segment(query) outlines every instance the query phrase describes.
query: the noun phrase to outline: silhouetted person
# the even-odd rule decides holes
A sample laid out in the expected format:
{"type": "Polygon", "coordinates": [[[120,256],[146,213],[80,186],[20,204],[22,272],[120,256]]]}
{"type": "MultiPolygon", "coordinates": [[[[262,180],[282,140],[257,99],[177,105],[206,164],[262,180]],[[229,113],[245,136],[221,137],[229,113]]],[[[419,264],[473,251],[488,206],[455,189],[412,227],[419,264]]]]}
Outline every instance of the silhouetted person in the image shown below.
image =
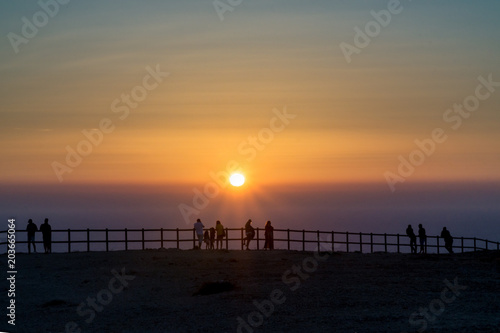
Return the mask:
{"type": "Polygon", "coordinates": [[[206,249],[209,249],[210,243],[210,239],[209,230],[205,230],[204,235],[204,241],[206,245],[206,249]]]}
{"type": "Polygon", "coordinates": [[[447,229],[448,228],[444,227],[441,233],[441,238],[443,238],[445,242],[445,247],[448,251],[449,253],[453,253],[452,244],[453,246],[453,238],[450,233],[447,229]]]}
{"type": "Polygon", "coordinates": [[[271,221],[267,221],[266,225],[265,226],[265,240],[264,249],[274,250],[274,244],[273,231],[274,229],[272,225],[271,226],[271,221]]]}
{"type": "Polygon", "coordinates": [[[204,226],[199,218],[197,221],[194,225],[195,232],[198,238],[198,242],[199,244],[198,248],[201,249],[201,246],[203,242],[204,234],[203,230],[204,226]]]}
{"type": "Polygon", "coordinates": [[[215,226],[217,238],[216,244],[217,242],[217,249],[219,249],[219,242],[220,244],[220,249],[223,249],[223,240],[225,236],[225,231],[223,226],[219,220],[216,223],[216,228],[215,226]]]}
{"type": "Polygon", "coordinates": [[[418,234],[420,242],[420,253],[426,253],[426,238],[427,240],[426,232],[422,225],[423,224],[419,224],[419,229],[418,234]]]}
{"type": "Polygon", "coordinates": [[[33,223],[32,219],[29,219],[28,224],[26,230],[27,230],[28,246],[28,253],[31,253],[30,243],[31,244],[33,245],[34,252],[36,253],[35,236],[36,231],[38,231],[38,230],[37,226],[33,223]]]}
{"type": "MultiPolygon", "coordinates": [[[[246,240],[246,249],[249,250],[249,245],[251,240],[254,238],[255,234],[255,230],[252,225],[252,221],[250,218],[245,225],[245,231],[246,237],[244,240],[244,241],[246,240]]],[[[245,246],[245,241],[244,244],[245,246]]]]}
{"type": "Polygon", "coordinates": [[[210,230],[210,249],[213,250],[214,248],[215,239],[216,231],[214,227],[211,227],[210,230]]]}
{"type": "Polygon", "coordinates": [[[407,230],[406,228],[406,233],[410,240],[411,253],[414,254],[418,253],[417,252],[417,245],[416,236],[411,226],[412,225],[408,225],[407,230]]]}
{"type": "Polygon", "coordinates": [[[48,218],[45,218],[45,220],[43,224],[42,223],[39,229],[42,233],[45,253],[51,253],[51,227],[49,223],[48,222],[48,218]]]}

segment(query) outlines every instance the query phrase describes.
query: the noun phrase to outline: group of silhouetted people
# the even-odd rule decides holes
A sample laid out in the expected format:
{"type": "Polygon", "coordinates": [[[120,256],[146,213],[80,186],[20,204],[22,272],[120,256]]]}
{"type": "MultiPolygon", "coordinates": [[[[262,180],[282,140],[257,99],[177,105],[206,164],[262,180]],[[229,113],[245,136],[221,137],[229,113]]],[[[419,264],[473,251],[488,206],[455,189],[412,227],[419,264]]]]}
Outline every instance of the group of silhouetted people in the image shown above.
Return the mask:
{"type": "MultiPolygon", "coordinates": [[[[205,249],[215,249],[214,242],[216,242],[216,248],[219,249],[219,243],[220,245],[220,249],[223,249],[223,241],[226,236],[226,232],[223,226],[219,220],[216,221],[216,226],[204,231],[204,226],[200,219],[198,219],[194,224],[195,233],[198,239],[198,248],[201,249],[202,243],[205,242],[205,249]]],[[[274,229],[270,221],[267,221],[265,227],[265,240],[264,249],[273,250],[274,248],[274,235],[273,237],[274,229]]],[[[246,246],[246,250],[249,250],[250,242],[255,238],[255,230],[252,225],[252,221],[250,218],[246,223],[244,229],[245,233],[245,237],[243,240],[243,246],[246,246]]]]}
{"type": "Polygon", "coordinates": [[[28,245],[28,253],[31,253],[31,244],[35,253],[36,253],[35,237],[36,231],[41,231],[42,233],[44,247],[45,253],[51,253],[51,232],[52,230],[50,225],[46,217],[44,223],[40,225],[39,230],[34,222],[30,218],[26,229],[27,233],[28,245]]]}
{"type": "Polygon", "coordinates": [[[219,220],[216,221],[216,226],[204,231],[204,226],[200,219],[197,219],[197,221],[194,225],[195,232],[198,238],[198,244],[199,242],[198,248],[201,249],[202,244],[204,241],[206,245],[206,249],[215,249],[214,243],[216,243],[217,249],[223,249],[223,241],[226,234],[225,230],[223,226],[219,220]]]}
{"type": "MultiPolygon", "coordinates": [[[[447,228],[443,227],[440,237],[444,239],[445,243],[445,247],[449,253],[453,253],[453,238],[447,228]]],[[[408,225],[407,230],[406,228],[406,233],[410,240],[410,246],[412,255],[417,253],[417,237],[414,232],[411,225],[408,225]]],[[[427,238],[426,231],[421,224],[419,224],[418,235],[420,243],[420,253],[426,253],[427,238]]]]}

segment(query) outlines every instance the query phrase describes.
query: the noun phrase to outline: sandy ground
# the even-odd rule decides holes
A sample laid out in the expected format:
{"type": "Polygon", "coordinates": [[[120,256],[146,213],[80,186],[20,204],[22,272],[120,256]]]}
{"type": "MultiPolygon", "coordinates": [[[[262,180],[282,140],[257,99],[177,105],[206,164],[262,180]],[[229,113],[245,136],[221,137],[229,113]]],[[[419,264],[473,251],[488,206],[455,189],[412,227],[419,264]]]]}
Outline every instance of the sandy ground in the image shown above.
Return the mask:
{"type": "MultiPolygon", "coordinates": [[[[17,255],[16,308],[16,329],[8,324],[4,313],[0,331],[17,332],[123,332],[418,332],[500,332],[500,252],[491,252],[445,255],[326,253],[315,256],[311,253],[279,251],[267,252],[263,251],[147,250],[148,251],[72,253],[17,255]],[[225,281],[215,286],[227,287],[235,286],[232,290],[206,295],[197,295],[204,284],[225,281]]],[[[7,288],[6,280],[2,279],[2,307],[5,312],[7,288]]],[[[6,255],[1,255],[0,260],[6,263],[6,255]]]]}

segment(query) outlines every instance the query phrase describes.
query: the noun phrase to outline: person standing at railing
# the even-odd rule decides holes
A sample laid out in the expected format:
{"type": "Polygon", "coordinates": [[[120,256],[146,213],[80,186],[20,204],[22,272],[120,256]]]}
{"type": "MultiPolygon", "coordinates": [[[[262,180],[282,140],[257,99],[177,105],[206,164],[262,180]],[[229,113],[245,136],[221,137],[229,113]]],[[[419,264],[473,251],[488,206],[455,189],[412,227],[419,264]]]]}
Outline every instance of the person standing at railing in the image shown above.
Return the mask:
{"type": "Polygon", "coordinates": [[[419,224],[419,229],[418,233],[420,242],[420,253],[426,253],[426,239],[427,241],[426,231],[423,227],[422,224],[419,224]]]}
{"type": "Polygon", "coordinates": [[[194,225],[195,232],[198,238],[198,242],[199,244],[198,248],[201,249],[201,246],[203,242],[204,237],[204,233],[203,230],[204,226],[199,218],[195,224],[194,225]]]}
{"type": "Polygon", "coordinates": [[[246,241],[246,250],[249,250],[249,246],[250,242],[255,236],[255,230],[252,225],[252,221],[250,218],[245,225],[245,231],[246,237],[244,240],[244,246],[245,244],[245,239],[246,241]]]}
{"type": "Polygon", "coordinates": [[[51,227],[49,223],[48,222],[48,218],[45,218],[45,220],[43,224],[42,223],[39,229],[42,233],[45,253],[51,253],[51,227]]]}
{"type": "Polygon", "coordinates": [[[445,247],[448,251],[449,253],[453,253],[452,244],[453,246],[453,238],[450,233],[445,226],[443,229],[441,233],[441,238],[443,238],[445,242],[445,247]]]}
{"type": "Polygon", "coordinates": [[[223,226],[219,220],[217,220],[215,229],[216,229],[217,240],[216,241],[217,245],[217,249],[219,249],[219,242],[220,244],[220,249],[223,249],[223,240],[226,235],[225,236],[225,231],[223,226]]]}
{"type": "Polygon", "coordinates": [[[264,249],[274,250],[274,244],[273,231],[274,229],[272,225],[271,226],[271,221],[267,221],[266,225],[265,226],[265,240],[264,249]]]}
{"type": "Polygon", "coordinates": [[[408,225],[407,230],[406,228],[406,233],[410,240],[410,245],[412,255],[417,253],[417,247],[416,236],[413,230],[411,225],[408,225]]]}
{"type": "Polygon", "coordinates": [[[28,253],[31,253],[31,249],[30,244],[34,245],[33,246],[34,251],[36,254],[35,235],[36,231],[38,231],[38,230],[37,226],[33,223],[32,219],[29,219],[28,224],[26,229],[27,233],[28,243],[28,253]]]}

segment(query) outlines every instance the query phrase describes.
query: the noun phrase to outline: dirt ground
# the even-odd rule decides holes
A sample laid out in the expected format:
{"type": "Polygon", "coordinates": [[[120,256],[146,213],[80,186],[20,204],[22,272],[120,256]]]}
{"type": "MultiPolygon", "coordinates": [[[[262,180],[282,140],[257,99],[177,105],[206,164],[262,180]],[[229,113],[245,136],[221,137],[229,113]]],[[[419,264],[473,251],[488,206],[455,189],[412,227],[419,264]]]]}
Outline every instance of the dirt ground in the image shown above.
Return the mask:
{"type": "MultiPolygon", "coordinates": [[[[19,332],[360,332],[500,332],[500,252],[488,252],[444,255],[329,253],[318,254],[289,251],[245,251],[163,250],[132,251],[17,255],[16,306],[16,327],[10,326],[4,313],[0,331],[19,332]]],[[[3,308],[6,312],[8,285],[3,278],[3,308]]],[[[1,255],[1,262],[7,262],[7,256],[1,255]]]]}

